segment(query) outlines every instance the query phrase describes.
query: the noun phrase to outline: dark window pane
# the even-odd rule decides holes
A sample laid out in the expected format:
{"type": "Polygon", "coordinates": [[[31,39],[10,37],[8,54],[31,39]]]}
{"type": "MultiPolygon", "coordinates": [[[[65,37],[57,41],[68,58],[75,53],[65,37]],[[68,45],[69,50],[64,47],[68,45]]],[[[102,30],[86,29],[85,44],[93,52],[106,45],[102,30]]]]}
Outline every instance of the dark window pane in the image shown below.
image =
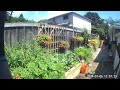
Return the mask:
{"type": "Polygon", "coordinates": [[[68,15],[64,15],[63,17],[63,21],[64,20],[68,19],[68,15]]]}

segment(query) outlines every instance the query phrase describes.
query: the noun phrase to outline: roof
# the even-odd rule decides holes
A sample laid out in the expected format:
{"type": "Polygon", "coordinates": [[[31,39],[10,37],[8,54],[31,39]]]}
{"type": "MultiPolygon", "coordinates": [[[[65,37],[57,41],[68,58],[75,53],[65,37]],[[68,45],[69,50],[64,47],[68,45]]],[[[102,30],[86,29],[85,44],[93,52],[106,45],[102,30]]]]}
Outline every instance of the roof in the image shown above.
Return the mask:
{"type": "Polygon", "coordinates": [[[115,36],[120,38],[120,32],[115,35],[115,36]]]}
{"type": "Polygon", "coordinates": [[[74,12],[70,12],[68,13],[62,14],[58,16],[53,17],[49,19],[48,20],[59,17],[64,15],[73,14],[78,16],[90,22],[92,21],[92,20],[85,17],[81,15],[74,12]]]}
{"type": "Polygon", "coordinates": [[[120,29],[120,24],[114,24],[116,25],[112,25],[110,28],[120,29]]]}
{"type": "Polygon", "coordinates": [[[17,27],[30,26],[36,26],[34,27],[38,26],[38,23],[26,23],[22,22],[18,22],[16,23],[5,23],[5,27],[17,27]]]}

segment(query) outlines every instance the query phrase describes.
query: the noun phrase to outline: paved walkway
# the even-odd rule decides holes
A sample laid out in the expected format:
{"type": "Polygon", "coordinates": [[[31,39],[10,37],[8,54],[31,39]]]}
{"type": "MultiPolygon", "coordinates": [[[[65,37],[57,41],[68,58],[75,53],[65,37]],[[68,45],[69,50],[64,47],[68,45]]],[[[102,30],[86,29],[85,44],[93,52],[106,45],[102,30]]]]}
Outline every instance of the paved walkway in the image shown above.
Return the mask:
{"type": "Polygon", "coordinates": [[[101,50],[98,55],[96,53],[97,56],[95,60],[93,61],[95,62],[91,62],[91,65],[93,65],[88,68],[96,73],[95,74],[90,76],[91,77],[85,77],[85,76],[81,74],[76,78],[79,79],[81,78],[88,79],[86,78],[91,79],[111,79],[109,78],[113,76],[113,64],[112,59],[109,59],[108,55],[108,51],[107,46],[103,46],[101,49],[101,50]]]}
{"type": "Polygon", "coordinates": [[[94,62],[99,63],[95,71],[95,72],[94,76],[97,75],[98,75],[98,77],[94,77],[95,80],[95,78],[102,78],[101,77],[105,78],[106,79],[107,77],[107,79],[111,77],[112,75],[113,77],[113,70],[114,72],[113,67],[113,63],[112,58],[109,58],[108,55],[108,51],[107,46],[103,46],[103,47],[97,57],[94,62]],[[102,76],[100,77],[99,76],[102,76]]]}

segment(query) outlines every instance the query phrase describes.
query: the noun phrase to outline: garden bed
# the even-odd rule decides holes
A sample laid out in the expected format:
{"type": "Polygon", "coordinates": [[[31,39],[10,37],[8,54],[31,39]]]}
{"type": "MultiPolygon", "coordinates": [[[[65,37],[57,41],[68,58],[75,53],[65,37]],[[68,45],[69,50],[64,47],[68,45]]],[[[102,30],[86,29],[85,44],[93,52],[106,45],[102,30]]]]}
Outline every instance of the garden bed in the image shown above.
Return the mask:
{"type": "Polygon", "coordinates": [[[73,79],[78,75],[82,64],[80,63],[78,64],[74,67],[69,70],[65,73],[65,77],[68,79],[73,79]]]}
{"type": "MultiPolygon", "coordinates": [[[[83,77],[83,80],[85,78],[85,75],[82,74],[80,75],[80,69],[82,65],[82,63],[77,64],[75,67],[72,68],[65,73],[65,77],[66,77],[66,79],[77,79],[78,77],[80,77],[80,76],[83,77]],[[82,76],[81,75],[82,75],[82,76]]],[[[99,53],[101,49],[99,48],[95,52],[93,52],[93,60],[90,62],[93,63],[93,61],[96,58],[99,53]]],[[[91,69],[93,72],[96,68],[92,68],[92,66],[89,68],[89,72],[91,69]]],[[[86,79],[87,79],[87,76],[86,79]]],[[[98,64],[97,64],[98,65],[98,64]]],[[[96,67],[97,67],[97,66],[96,67]]]]}

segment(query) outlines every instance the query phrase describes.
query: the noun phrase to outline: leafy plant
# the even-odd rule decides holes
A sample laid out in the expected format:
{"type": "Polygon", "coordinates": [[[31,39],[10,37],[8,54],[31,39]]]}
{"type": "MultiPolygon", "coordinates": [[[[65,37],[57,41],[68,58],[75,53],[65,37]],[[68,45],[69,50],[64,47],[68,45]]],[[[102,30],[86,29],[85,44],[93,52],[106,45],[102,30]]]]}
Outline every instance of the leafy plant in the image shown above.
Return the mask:
{"type": "Polygon", "coordinates": [[[45,34],[40,34],[42,35],[37,35],[37,38],[36,39],[39,44],[43,43],[46,44],[50,44],[52,41],[52,37],[45,34]]]}
{"type": "Polygon", "coordinates": [[[77,55],[74,53],[70,51],[68,51],[64,54],[53,54],[49,52],[44,48],[43,48],[35,43],[30,43],[26,41],[22,44],[17,43],[12,47],[8,46],[10,45],[5,44],[5,48],[6,54],[10,68],[11,71],[14,78],[29,79],[58,79],[65,78],[64,76],[65,72],[74,66],[79,63],[79,59],[77,55]]]}
{"type": "Polygon", "coordinates": [[[84,40],[84,38],[79,36],[75,37],[73,37],[72,40],[75,41],[83,42],[84,40]]]}
{"type": "Polygon", "coordinates": [[[77,56],[81,59],[84,59],[87,63],[91,63],[90,62],[92,59],[92,52],[90,48],[82,47],[84,48],[78,48],[74,50],[76,51],[74,51],[77,56]]]}
{"type": "Polygon", "coordinates": [[[70,44],[66,41],[60,41],[59,43],[59,47],[62,48],[69,48],[70,46],[70,44]]]}
{"type": "Polygon", "coordinates": [[[83,32],[84,44],[87,45],[88,44],[88,40],[90,36],[87,29],[85,28],[84,27],[83,32]]]}
{"type": "Polygon", "coordinates": [[[98,43],[99,45],[98,39],[93,39],[89,41],[89,45],[94,46],[92,47],[96,50],[98,47],[98,43]]]}

